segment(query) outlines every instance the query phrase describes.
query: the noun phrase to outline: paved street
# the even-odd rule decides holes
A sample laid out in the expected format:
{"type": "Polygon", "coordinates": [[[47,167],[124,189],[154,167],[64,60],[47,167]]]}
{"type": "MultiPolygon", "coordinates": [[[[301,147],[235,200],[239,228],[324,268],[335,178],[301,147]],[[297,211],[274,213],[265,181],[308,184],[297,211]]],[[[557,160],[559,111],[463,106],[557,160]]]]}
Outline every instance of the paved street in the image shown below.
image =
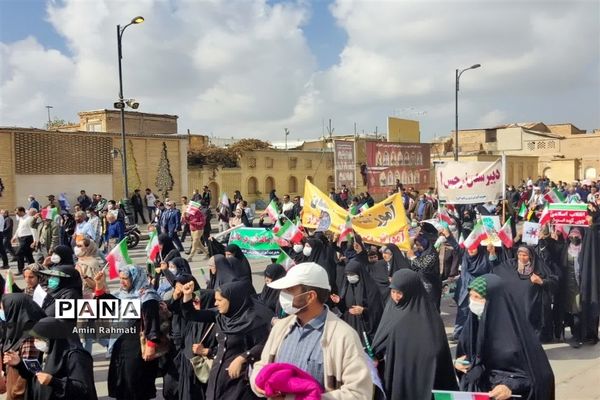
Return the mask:
{"type": "MultiPolygon", "coordinates": [[[[579,349],[573,349],[564,343],[544,345],[555,374],[556,388],[556,399],[591,400],[600,399],[600,391],[596,385],[600,380],[600,345],[594,346],[585,345],[579,349]]],[[[106,380],[108,373],[109,361],[106,357],[106,349],[95,343],[94,348],[94,365],[96,383],[99,399],[109,399],[106,380]]],[[[262,273],[268,264],[268,260],[252,260],[253,280],[254,285],[259,292],[263,285],[262,273]]],[[[442,306],[442,315],[448,333],[452,331],[455,309],[451,301],[445,300],[442,306]]],[[[191,264],[193,274],[203,286],[202,269],[207,272],[206,261],[203,256],[197,256],[191,264]]],[[[145,255],[144,250],[146,243],[145,239],[134,249],[130,251],[130,255],[136,263],[145,264],[145,255]]],[[[162,379],[158,378],[157,383],[158,399],[163,399],[160,394],[162,387],[162,379]]],[[[116,289],[118,284],[116,280],[109,284],[110,289],[116,289]]],[[[17,283],[21,286],[23,285],[22,279],[17,279],[17,283]]],[[[189,239],[185,244],[186,250],[190,245],[189,239]]],[[[454,350],[455,346],[450,346],[454,350]]]]}

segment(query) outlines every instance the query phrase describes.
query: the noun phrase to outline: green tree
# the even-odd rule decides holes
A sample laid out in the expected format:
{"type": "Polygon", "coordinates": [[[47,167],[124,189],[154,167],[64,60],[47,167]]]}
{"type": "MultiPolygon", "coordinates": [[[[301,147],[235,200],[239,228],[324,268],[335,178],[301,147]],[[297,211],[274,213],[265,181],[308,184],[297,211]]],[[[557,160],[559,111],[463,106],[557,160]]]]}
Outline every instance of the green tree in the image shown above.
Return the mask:
{"type": "Polygon", "coordinates": [[[45,126],[47,130],[49,130],[57,128],[66,125],[72,125],[75,123],[66,120],[55,117],[52,121],[46,122],[45,126]]]}
{"type": "Polygon", "coordinates": [[[161,152],[161,156],[159,161],[157,174],[156,181],[155,181],[158,192],[162,194],[163,198],[168,198],[168,192],[172,190],[174,185],[174,181],[170,169],[170,164],[167,153],[167,146],[165,142],[163,142],[163,148],[161,152]]]}

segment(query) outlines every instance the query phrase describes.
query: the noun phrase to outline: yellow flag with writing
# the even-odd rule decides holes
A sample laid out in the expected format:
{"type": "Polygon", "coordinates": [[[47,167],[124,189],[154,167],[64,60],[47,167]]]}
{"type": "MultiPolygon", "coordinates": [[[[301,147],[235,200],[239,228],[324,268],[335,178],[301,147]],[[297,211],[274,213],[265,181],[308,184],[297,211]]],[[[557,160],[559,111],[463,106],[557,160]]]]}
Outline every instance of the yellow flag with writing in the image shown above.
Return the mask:
{"type": "MultiPolygon", "coordinates": [[[[366,243],[381,245],[392,243],[396,244],[403,251],[410,249],[409,226],[401,194],[395,194],[356,215],[351,216],[353,229],[362,239],[366,243]]],[[[344,227],[349,212],[341,207],[306,179],[305,186],[302,226],[320,231],[329,231],[339,234],[344,227]]]]}

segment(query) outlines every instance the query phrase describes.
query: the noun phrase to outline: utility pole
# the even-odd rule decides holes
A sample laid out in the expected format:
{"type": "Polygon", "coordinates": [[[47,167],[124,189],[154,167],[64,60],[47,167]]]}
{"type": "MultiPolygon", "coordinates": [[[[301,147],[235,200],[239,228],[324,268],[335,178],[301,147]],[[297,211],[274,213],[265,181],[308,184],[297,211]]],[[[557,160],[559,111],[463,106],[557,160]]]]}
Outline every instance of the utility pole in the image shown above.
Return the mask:
{"type": "Polygon", "coordinates": [[[47,108],[48,120],[48,129],[50,126],[51,122],[50,109],[54,108],[52,107],[54,106],[48,105],[44,106],[47,108]]]}
{"type": "Polygon", "coordinates": [[[286,128],[284,128],[285,138],[285,148],[286,152],[288,150],[287,139],[290,133],[288,129],[286,128]]]}

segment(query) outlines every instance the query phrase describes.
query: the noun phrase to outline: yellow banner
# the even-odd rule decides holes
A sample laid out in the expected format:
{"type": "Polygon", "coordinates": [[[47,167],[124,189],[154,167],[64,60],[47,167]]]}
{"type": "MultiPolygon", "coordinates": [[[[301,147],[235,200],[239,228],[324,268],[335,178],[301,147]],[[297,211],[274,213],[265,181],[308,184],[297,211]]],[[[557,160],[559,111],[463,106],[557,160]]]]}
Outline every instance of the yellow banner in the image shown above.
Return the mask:
{"type": "MultiPolygon", "coordinates": [[[[401,195],[395,194],[381,202],[353,217],[352,222],[354,231],[361,236],[364,242],[379,245],[394,243],[401,249],[406,251],[410,248],[409,227],[401,195]]],[[[345,223],[348,212],[341,207],[307,180],[305,183],[304,202],[302,221],[303,226],[321,231],[329,231],[339,234],[345,223]]]]}

